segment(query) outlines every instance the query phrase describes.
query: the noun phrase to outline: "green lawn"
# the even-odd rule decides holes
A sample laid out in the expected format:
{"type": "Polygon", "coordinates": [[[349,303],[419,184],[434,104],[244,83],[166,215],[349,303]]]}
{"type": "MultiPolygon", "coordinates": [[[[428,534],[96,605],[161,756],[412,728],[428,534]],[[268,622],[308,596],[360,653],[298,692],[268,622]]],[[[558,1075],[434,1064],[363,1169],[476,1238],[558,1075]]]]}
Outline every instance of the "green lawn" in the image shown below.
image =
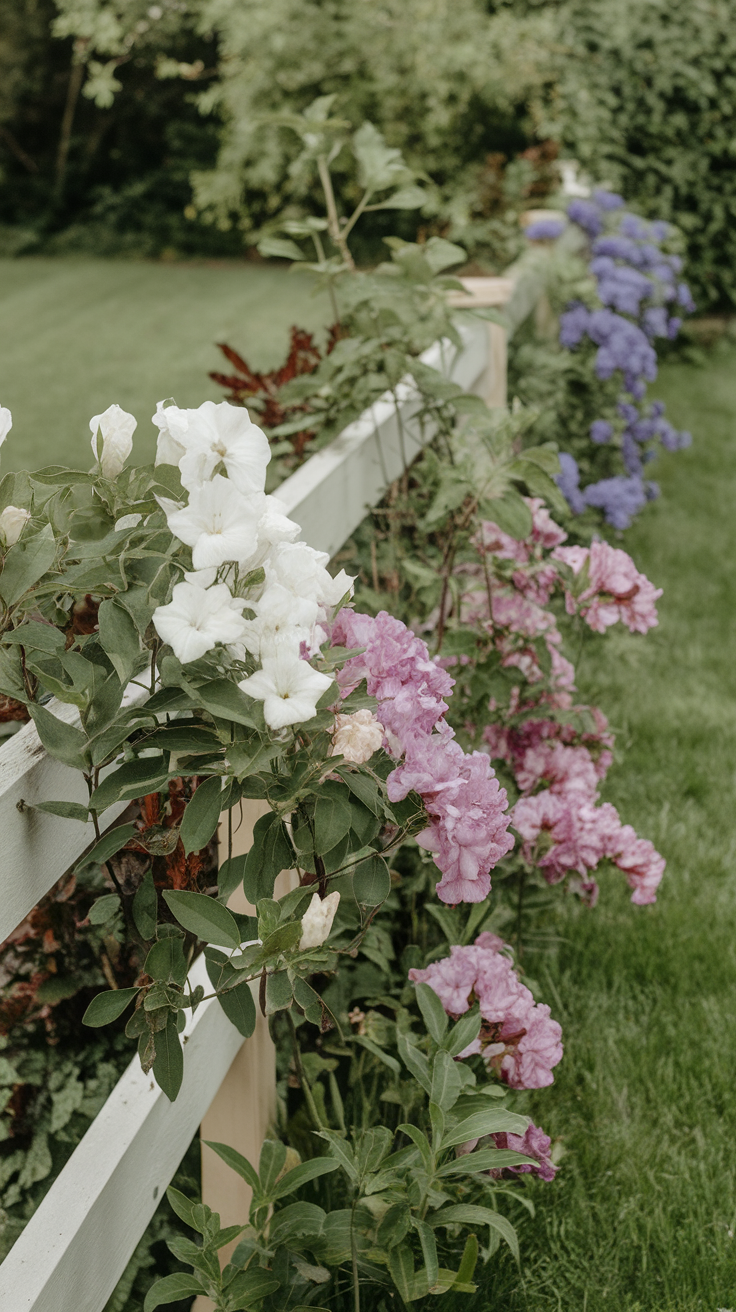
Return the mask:
{"type": "Polygon", "coordinates": [[[663,588],[659,627],[644,638],[624,633],[590,645],[583,656],[580,686],[586,700],[598,701],[618,729],[621,758],[610,773],[603,795],[667,856],[668,866],[656,908],[631,907],[620,878],[608,877],[594,912],[568,907],[559,918],[563,942],[556,959],[529,961],[565,1031],[566,1053],[553,1087],[531,1098],[527,1109],[567,1150],[556,1184],[533,1187],[537,1219],[522,1226],[522,1272],[504,1258],[478,1296],[459,1305],[471,1312],[694,1312],[736,1308],[736,348],[713,354],[705,368],[668,366],[657,385],[675,423],[694,431],[694,448],[659,462],[663,498],[644,515],[623,544],[650,578],[663,588]]]}
{"type": "Polygon", "coordinates": [[[209,370],[228,368],[215,343],[229,341],[257,367],[274,367],[285,355],[291,323],[314,329],[327,322],[327,299],[312,296],[309,275],[290,275],[285,268],[230,262],[175,264],[83,258],[0,260],[0,403],[13,411],[14,428],[2,454],[3,469],[35,468],[54,462],[86,467],[90,462],[88,420],[114,401],[137,416],[136,459],[140,463],[152,457],[156,433],[150,421],[157,400],[172,397],[182,406],[196,406],[206,399],[223,399],[223,392],[207,377],[209,370]]]}

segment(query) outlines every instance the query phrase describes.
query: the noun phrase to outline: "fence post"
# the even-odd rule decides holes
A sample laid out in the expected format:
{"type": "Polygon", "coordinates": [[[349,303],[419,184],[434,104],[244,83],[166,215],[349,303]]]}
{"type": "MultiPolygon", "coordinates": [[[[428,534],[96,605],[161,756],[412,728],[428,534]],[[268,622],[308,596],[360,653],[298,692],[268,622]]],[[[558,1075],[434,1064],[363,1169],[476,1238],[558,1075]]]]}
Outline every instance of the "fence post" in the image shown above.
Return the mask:
{"type": "MultiPolygon", "coordinates": [[[[222,1226],[247,1223],[251,1194],[250,1186],[206,1146],[206,1141],[222,1142],[235,1149],[257,1166],[262,1143],[274,1123],[276,1111],[276,1074],[275,1049],[269,1033],[268,1022],[258,1010],[254,1034],[242,1044],[201,1125],[202,1200],[214,1211],[219,1212],[222,1226]]],[[[246,801],[241,803],[240,820],[236,819],[232,845],[234,857],[246,853],[252,844],[254,825],[259,818],[270,810],[268,802],[246,801]]],[[[228,903],[232,910],[253,915],[256,909],[248,903],[241,887],[235,890],[228,903]]],[[[279,898],[292,889],[296,877],[294,872],[285,871],[277,878],[274,896],[279,898]]],[[[192,1312],[212,1312],[214,1305],[209,1298],[200,1295],[193,1304],[192,1312]]],[[[227,820],[221,824],[219,837],[223,860],[228,850],[227,825],[227,820]]],[[[221,1264],[225,1265],[237,1243],[237,1239],[220,1251],[221,1264]]]]}

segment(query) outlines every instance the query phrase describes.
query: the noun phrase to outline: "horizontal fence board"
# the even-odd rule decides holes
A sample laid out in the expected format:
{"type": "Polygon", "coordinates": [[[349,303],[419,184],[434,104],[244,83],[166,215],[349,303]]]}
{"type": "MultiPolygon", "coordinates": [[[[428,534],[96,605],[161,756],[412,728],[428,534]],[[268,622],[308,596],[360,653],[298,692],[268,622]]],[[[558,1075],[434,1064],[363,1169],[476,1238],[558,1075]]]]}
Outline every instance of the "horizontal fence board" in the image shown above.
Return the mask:
{"type": "MultiPolygon", "coordinates": [[[[432,426],[422,426],[415,417],[420,405],[414,385],[402,382],[397,389],[398,408],[391,393],[384,394],[329,445],[317,453],[275,490],[278,497],[286,504],[288,514],[300,524],[304,539],[313,547],[334,556],[395,479],[399,477],[434,434],[432,426]]],[[[424,363],[437,369],[469,392],[486,375],[489,364],[489,349],[486,323],[479,320],[461,325],[464,347],[460,353],[449,342],[435,343],[420,357],[424,363]]]]}
{"type": "MultiPolygon", "coordinates": [[[[215,998],[203,1003],[187,1023],[182,1090],[172,1105],[150,1077],[143,1074],[136,1055],[0,1268],[0,1312],[99,1312],[104,1307],[244,1040],[227,1019],[215,998]]],[[[192,988],[201,983],[210,991],[203,958],[198,959],[190,973],[192,988]]]]}
{"type": "MultiPolygon", "coordinates": [[[[0,753],[0,829],[3,850],[0,859],[0,942],[4,941],[95,839],[93,824],[64,819],[29,808],[37,802],[68,801],[87,804],[88,794],[81,773],[48,756],[32,721],[3,743],[0,753]]],[[[78,723],[77,707],[53,701],[46,707],[65,723],[78,723]]],[[[109,825],[129,804],[123,803],[110,808],[101,819],[103,827],[109,825]]]]}

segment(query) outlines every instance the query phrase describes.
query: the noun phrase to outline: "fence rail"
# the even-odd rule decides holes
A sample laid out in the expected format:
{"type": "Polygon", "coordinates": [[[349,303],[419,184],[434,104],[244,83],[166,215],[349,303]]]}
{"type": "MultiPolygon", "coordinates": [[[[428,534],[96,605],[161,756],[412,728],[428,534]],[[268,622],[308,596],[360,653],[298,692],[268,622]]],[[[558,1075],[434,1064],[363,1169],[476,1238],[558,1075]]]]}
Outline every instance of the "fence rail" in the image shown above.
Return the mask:
{"type": "MultiPolygon", "coordinates": [[[[102,1312],[197,1128],[221,1087],[244,1042],[214,1000],[201,1005],[186,1027],[184,1083],[173,1107],[134,1058],[0,1268],[0,1312],[102,1312]]],[[[416,421],[419,399],[410,383],[401,385],[395,398],[388,393],[277,489],[310,545],[334,555],[389,486],[433,436],[431,428],[416,421]]],[[[43,799],[85,801],[78,773],[47,757],[33,725],[26,725],[0,752],[0,823],[6,857],[0,867],[0,940],[6,938],[92,842],[91,826],[56,818],[30,808],[43,799]]],[[[505,324],[465,319],[460,325],[462,348],[438,341],[421,359],[495,406],[505,404],[506,339],[530,313],[544,289],[544,271],[536,253],[502,278],[467,279],[465,293],[454,293],[457,307],[493,307],[504,312],[505,324]]],[[[260,1018],[257,1032],[247,1043],[257,1075],[273,1084],[266,1025],[260,1018]]],[[[76,709],[51,703],[50,707],[61,719],[72,720],[76,709]]],[[[265,1098],[256,1107],[261,1136],[270,1101],[265,1098]]],[[[192,970],[192,983],[206,982],[201,959],[192,970]]],[[[105,823],[112,823],[123,807],[106,812],[105,823]]]]}

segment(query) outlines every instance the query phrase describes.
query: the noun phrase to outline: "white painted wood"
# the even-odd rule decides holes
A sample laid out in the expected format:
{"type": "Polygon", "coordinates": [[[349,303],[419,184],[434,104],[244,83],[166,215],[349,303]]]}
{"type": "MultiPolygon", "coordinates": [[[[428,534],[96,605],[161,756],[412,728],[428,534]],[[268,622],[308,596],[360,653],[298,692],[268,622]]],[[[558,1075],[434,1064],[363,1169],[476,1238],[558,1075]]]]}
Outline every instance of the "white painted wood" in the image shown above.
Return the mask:
{"type": "MultiPolygon", "coordinates": [[[[0,858],[0,942],[5,940],[72,864],[95,839],[93,824],[67,820],[30,809],[19,809],[19,804],[62,800],[85,804],[88,799],[81,773],[47,756],[33,723],[29,723],[4,743],[0,755],[0,833],[2,837],[2,854],[0,858]]],[[[61,720],[69,724],[78,723],[78,709],[52,700],[47,708],[61,720]]],[[[124,803],[110,808],[102,818],[103,828],[110,824],[128,805],[124,803]]]]}
{"type": "MultiPolygon", "coordinates": [[[[183,1088],[172,1105],[150,1077],[143,1075],[136,1054],[100,1112],[0,1268],[0,1312],[100,1312],[114,1288],[243,1041],[214,999],[203,1003],[187,1023],[183,1088]]],[[[193,987],[201,982],[209,992],[204,960],[200,958],[189,975],[193,987]]]]}
{"type": "MultiPolygon", "coordinates": [[[[328,446],[318,452],[276,489],[276,494],[286,505],[288,515],[300,524],[305,542],[333,556],[365,517],[368,510],[380,500],[391,483],[397,479],[435,433],[430,425],[421,426],[415,417],[420,406],[416,389],[412,383],[402,383],[397,390],[398,408],[390,392],[382,396],[328,446]]],[[[420,357],[424,363],[439,370],[468,391],[473,391],[488,372],[489,358],[486,324],[480,320],[459,327],[465,345],[460,353],[448,341],[435,343],[420,357]]]]}

